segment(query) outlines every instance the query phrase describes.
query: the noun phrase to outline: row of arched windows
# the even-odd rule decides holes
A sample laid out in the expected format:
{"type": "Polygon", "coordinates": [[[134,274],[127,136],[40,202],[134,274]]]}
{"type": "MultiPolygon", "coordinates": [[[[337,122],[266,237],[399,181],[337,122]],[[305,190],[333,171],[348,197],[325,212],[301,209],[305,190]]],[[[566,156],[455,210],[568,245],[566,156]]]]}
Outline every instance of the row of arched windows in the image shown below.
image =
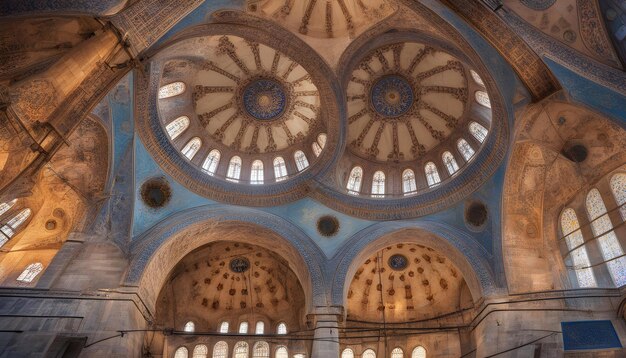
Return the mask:
{"type": "Polygon", "coordinates": [[[12,216],[7,217],[8,221],[4,221],[6,214],[8,214],[11,208],[17,203],[17,199],[14,199],[9,202],[0,203],[0,219],[3,224],[0,224],[0,248],[13,237],[18,231],[21,227],[24,222],[29,218],[32,212],[30,208],[25,208],[16,213],[12,216]]]}
{"type": "MultiPolygon", "coordinates": [[[[346,187],[349,193],[355,195],[360,194],[363,177],[363,169],[359,166],[355,166],[351,170],[346,187]]],[[[405,196],[413,194],[417,191],[417,186],[415,172],[411,169],[405,169],[402,174],[402,191],[405,196]]],[[[385,196],[385,173],[382,171],[377,171],[373,174],[372,181],[371,196],[377,198],[385,196]]],[[[437,165],[431,161],[424,164],[424,171],[429,188],[436,187],[441,181],[437,165]]],[[[459,166],[453,155],[449,150],[442,154],[442,161],[450,176],[459,171],[459,166]]],[[[475,156],[475,151],[465,139],[462,138],[457,141],[457,148],[467,163],[475,156]]],[[[485,140],[488,134],[488,130],[480,124],[472,121],[468,127],[471,134],[481,143],[485,140]]]]}
{"type": "MultiPolygon", "coordinates": [[[[565,257],[570,257],[578,286],[582,288],[597,287],[598,285],[594,271],[595,267],[605,263],[614,286],[620,287],[626,284],[626,258],[622,247],[615,232],[614,227],[601,194],[597,188],[593,188],[587,194],[585,201],[586,214],[590,224],[593,237],[585,239],[576,211],[570,207],[564,209],[560,218],[561,231],[568,250],[565,257]],[[604,262],[592,264],[587,250],[588,246],[593,244],[596,239],[598,248],[604,262]]],[[[618,173],[611,178],[609,184],[613,195],[618,206],[622,221],[626,221],[626,173],[618,173]]]]}
{"type": "MultiPolygon", "coordinates": [[[[270,358],[270,347],[268,343],[264,341],[259,341],[254,343],[252,350],[252,358],[270,358]]],[[[232,358],[249,358],[250,354],[249,343],[241,341],[235,344],[232,351],[232,358]]],[[[224,341],[219,341],[214,346],[211,358],[228,358],[229,349],[228,344],[224,341]]],[[[203,344],[198,344],[193,348],[192,358],[208,358],[209,348],[203,344]]],[[[278,346],[274,352],[274,358],[289,358],[289,353],[287,347],[283,346],[278,346]]],[[[176,349],[174,356],[174,358],[189,358],[189,351],[186,347],[182,346],[176,349]]],[[[295,358],[304,358],[306,355],[300,353],[293,356],[295,358]]]]}
{"type": "MultiPolygon", "coordinates": [[[[410,357],[413,358],[426,358],[426,352],[425,348],[421,346],[416,346],[413,350],[410,357]]],[[[395,347],[390,354],[390,358],[404,358],[404,351],[399,347],[395,347]]],[[[365,358],[377,358],[376,352],[372,349],[366,349],[361,355],[360,357],[365,358]]],[[[342,351],[341,358],[355,358],[355,353],[351,348],[347,348],[342,351]]]]}
{"type": "MultiPolygon", "coordinates": [[[[265,323],[262,321],[257,321],[255,328],[255,334],[261,335],[265,333],[265,323]]],[[[220,323],[218,328],[218,332],[224,334],[229,333],[229,326],[230,326],[228,321],[224,321],[220,323]]],[[[249,324],[246,320],[242,322],[240,322],[238,332],[240,334],[248,334],[249,324]]],[[[276,330],[276,334],[283,335],[287,334],[287,327],[284,322],[280,322],[277,326],[276,330]]],[[[195,329],[195,325],[193,321],[188,321],[183,328],[184,332],[194,333],[195,329]]]]}

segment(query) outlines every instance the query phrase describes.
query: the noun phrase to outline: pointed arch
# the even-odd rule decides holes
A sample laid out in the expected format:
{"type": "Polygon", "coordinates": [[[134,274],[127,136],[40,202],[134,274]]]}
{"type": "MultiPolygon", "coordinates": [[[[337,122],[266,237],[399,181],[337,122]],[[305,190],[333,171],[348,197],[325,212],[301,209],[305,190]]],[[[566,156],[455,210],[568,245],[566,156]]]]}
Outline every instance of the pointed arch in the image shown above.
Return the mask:
{"type": "Polygon", "coordinates": [[[183,331],[186,332],[190,333],[195,331],[195,325],[193,321],[188,321],[184,326],[183,331]]]}
{"type": "Polygon", "coordinates": [[[187,116],[182,116],[177,118],[171,122],[166,126],[166,130],[171,140],[175,139],[180,135],[189,127],[190,121],[187,116]]]}
{"type": "Polygon", "coordinates": [[[368,349],[364,351],[361,357],[364,358],[376,358],[376,352],[372,349],[368,349]]]}
{"type": "Polygon", "coordinates": [[[199,150],[202,144],[202,140],[198,137],[194,137],[185,145],[181,151],[184,156],[188,158],[186,159],[192,160],[193,158],[199,150]]]}
{"type": "Polygon", "coordinates": [[[404,353],[402,349],[398,347],[397,347],[393,349],[391,353],[391,358],[404,358],[404,353]]]}

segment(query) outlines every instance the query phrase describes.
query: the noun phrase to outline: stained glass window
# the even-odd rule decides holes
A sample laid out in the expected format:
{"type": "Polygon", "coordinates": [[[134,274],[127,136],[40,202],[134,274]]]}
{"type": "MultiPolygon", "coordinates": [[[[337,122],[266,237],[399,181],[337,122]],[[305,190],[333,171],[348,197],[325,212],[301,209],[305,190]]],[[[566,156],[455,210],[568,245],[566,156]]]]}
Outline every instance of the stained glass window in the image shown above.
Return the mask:
{"type": "Polygon", "coordinates": [[[626,173],[618,173],[613,176],[610,181],[610,185],[617,204],[620,208],[619,210],[621,214],[623,220],[626,221],[626,173]]]}
{"type": "Polygon", "coordinates": [[[469,130],[472,135],[480,142],[483,143],[486,138],[488,134],[488,130],[485,127],[478,123],[471,121],[469,125],[469,130]]]}
{"type": "Polygon", "coordinates": [[[301,171],[307,168],[309,165],[308,159],[306,157],[305,153],[299,150],[294,153],[294,157],[298,171],[301,171]]]}
{"type": "Polygon", "coordinates": [[[277,348],[275,354],[275,358],[289,358],[287,348],[283,346],[277,348]]]}
{"type": "Polygon", "coordinates": [[[180,347],[175,351],[174,358],[188,358],[188,349],[185,347],[180,347]]]}
{"type": "Polygon", "coordinates": [[[256,160],[252,163],[251,170],[251,184],[258,185],[263,184],[264,180],[263,175],[264,177],[263,162],[260,160],[256,160]]]}
{"type": "Polygon", "coordinates": [[[248,332],[248,322],[241,322],[239,328],[239,333],[242,334],[247,334],[248,332]]]}
{"type": "Polygon", "coordinates": [[[240,178],[242,162],[241,158],[237,156],[233,156],[230,161],[227,173],[227,180],[233,181],[234,182],[238,182],[240,178]]]}
{"type": "Polygon", "coordinates": [[[236,358],[248,358],[249,354],[249,347],[248,343],[240,341],[236,343],[234,348],[233,351],[233,357],[236,358]]]}
{"type": "Polygon", "coordinates": [[[187,116],[182,116],[177,118],[171,122],[166,126],[166,131],[171,139],[173,140],[181,134],[188,128],[190,121],[187,116]]]}
{"type": "Polygon", "coordinates": [[[404,358],[403,350],[401,348],[397,347],[398,348],[394,348],[391,353],[391,358],[404,358]]]}
{"type": "Polygon", "coordinates": [[[593,232],[595,237],[599,237],[598,240],[601,250],[603,258],[606,262],[607,266],[614,283],[618,288],[626,283],[626,257],[615,258],[623,255],[623,251],[613,229],[611,221],[609,217],[602,197],[597,189],[593,189],[587,194],[586,205],[593,232]]]}
{"type": "Polygon", "coordinates": [[[12,201],[0,204],[0,216],[1,216],[7,212],[17,201],[17,199],[13,199],[12,201]]]}
{"type": "Polygon", "coordinates": [[[254,344],[253,349],[253,358],[269,358],[270,356],[270,348],[268,343],[263,341],[259,341],[254,344]]]}
{"type": "Polygon", "coordinates": [[[210,175],[214,175],[216,171],[220,161],[221,155],[220,151],[216,149],[213,149],[208,155],[205,160],[202,166],[203,170],[210,175]]]}
{"type": "Polygon", "coordinates": [[[370,349],[368,349],[362,353],[362,358],[376,358],[376,354],[374,350],[370,349]]]}
{"type": "Polygon", "coordinates": [[[426,358],[426,351],[424,347],[420,346],[419,346],[415,348],[412,353],[411,358],[426,358]]]}
{"type": "MultiPolygon", "coordinates": [[[[227,358],[228,356],[228,347],[227,343],[223,341],[218,341],[214,346],[213,351],[212,358],[227,358]]],[[[225,332],[220,332],[223,333],[227,333],[225,332]]]]}
{"type": "Polygon", "coordinates": [[[485,85],[482,79],[479,74],[475,71],[474,70],[470,70],[470,73],[474,81],[479,85],[483,87],[485,86],[485,85]]]}
{"type": "Polygon", "coordinates": [[[312,145],[312,149],[314,153],[315,156],[317,157],[321,154],[322,150],[322,149],[318,143],[317,142],[313,142],[312,145]]]}
{"type": "Polygon", "coordinates": [[[185,83],[181,82],[175,82],[162,86],[159,90],[158,97],[159,99],[163,99],[173,97],[181,94],[184,93],[184,92],[186,88],[185,83]]]}
{"type": "Polygon", "coordinates": [[[39,273],[43,270],[43,266],[41,263],[37,262],[38,263],[33,263],[28,265],[22,273],[18,276],[17,281],[25,283],[29,283],[33,281],[39,273]]]}
{"type": "Polygon", "coordinates": [[[347,348],[342,351],[341,358],[354,358],[354,353],[352,349],[348,348],[347,348]]]}
{"type": "Polygon", "coordinates": [[[228,333],[229,327],[229,323],[225,321],[221,323],[219,329],[219,333],[228,333]]]}
{"type": "Polygon", "coordinates": [[[489,95],[484,91],[476,91],[475,94],[475,98],[478,103],[483,106],[491,109],[491,105],[489,95]]]}
{"type": "Polygon", "coordinates": [[[278,324],[277,330],[277,334],[278,334],[282,335],[287,334],[287,327],[285,323],[282,322],[278,324]]]}
{"type": "Polygon", "coordinates": [[[441,181],[436,165],[432,162],[428,162],[425,166],[425,172],[428,184],[429,187],[433,187],[438,185],[441,181]]]}
{"type": "Polygon", "coordinates": [[[416,184],[416,180],[414,171],[410,169],[405,169],[407,170],[404,170],[402,175],[403,185],[403,193],[406,195],[413,193],[415,193],[417,189],[416,184]]]}
{"type": "Polygon", "coordinates": [[[280,181],[285,180],[287,176],[287,171],[286,164],[283,158],[281,157],[275,157],[273,161],[274,170],[275,178],[277,182],[280,181]]]}
{"type": "Polygon", "coordinates": [[[195,326],[194,322],[190,321],[186,323],[183,329],[184,332],[194,332],[195,328],[195,326]]]}
{"type": "Polygon", "coordinates": [[[358,166],[356,166],[351,170],[347,185],[347,190],[348,190],[350,194],[357,195],[359,194],[361,187],[363,172],[362,168],[358,166]]]}
{"type": "Polygon", "coordinates": [[[584,244],[584,240],[580,228],[576,213],[572,208],[566,208],[561,215],[561,229],[567,246],[572,260],[579,287],[584,288],[597,286],[590,263],[587,252],[586,247],[582,246],[574,250],[574,248],[584,244]]]}
{"type": "Polygon", "coordinates": [[[27,208],[22,210],[16,215],[12,218],[4,225],[0,229],[1,233],[5,235],[0,235],[0,247],[6,243],[8,239],[14,236],[16,232],[20,225],[26,221],[31,214],[31,209],[27,208]]]}
{"type": "Polygon", "coordinates": [[[327,135],[324,133],[320,133],[317,138],[317,141],[320,146],[322,149],[326,147],[325,146],[327,139],[327,135]]]}
{"type": "Polygon", "coordinates": [[[385,176],[384,172],[380,171],[376,171],[373,176],[372,185],[372,197],[384,197],[385,191],[385,176]]]}
{"type": "Polygon", "coordinates": [[[199,344],[194,347],[192,358],[207,358],[208,353],[208,349],[206,345],[202,344],[199,344]]]}
{"type": "Polygon", "coordinates": [[[259,321],[255,323],[257,324],[256,325],[255,334],[264,334],[264,323],[263,321],[259,321]]]}
{"type": "Polygon", "coordinates": [[[457,146],[459,151],[462,155],[466,161],[468,161],[472,158],[475,153],[473,149],[466,140],[462,139],[461,139],[457,142],[457,146]]]}
{"type": "Polygon", "coordinates": [[[185,145],[181,151],[183,155],[189,159],[189,160],[193,159],[193,158],[200,148],[202,144],[202,140],[198,137],[194,137],[185,145]]]}
{"type": "Polygon", "coordinates": [[[459,170],[459,167],[453,155],[448,151],[447,151],[443,153],[442,158],[443,161],[450,175],[452,175],[459,170]]]}

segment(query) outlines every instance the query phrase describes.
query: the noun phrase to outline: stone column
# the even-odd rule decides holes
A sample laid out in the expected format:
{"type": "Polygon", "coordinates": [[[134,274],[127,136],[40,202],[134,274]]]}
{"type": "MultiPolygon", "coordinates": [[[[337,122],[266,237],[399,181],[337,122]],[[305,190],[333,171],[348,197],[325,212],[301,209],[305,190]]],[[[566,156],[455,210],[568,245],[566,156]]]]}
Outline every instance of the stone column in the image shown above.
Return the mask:
{"type": "Polygon", "coordinates": [[[340,353],[339,336],[339,322],[343,316],[343,307],[332,306],[334,307],[319,307],[315,308],[314,313],[309,315],[309,318],[313,323],[315,327],[314,336],[314,340],[312,345],[311,358],[338,358],[340,353]]]}

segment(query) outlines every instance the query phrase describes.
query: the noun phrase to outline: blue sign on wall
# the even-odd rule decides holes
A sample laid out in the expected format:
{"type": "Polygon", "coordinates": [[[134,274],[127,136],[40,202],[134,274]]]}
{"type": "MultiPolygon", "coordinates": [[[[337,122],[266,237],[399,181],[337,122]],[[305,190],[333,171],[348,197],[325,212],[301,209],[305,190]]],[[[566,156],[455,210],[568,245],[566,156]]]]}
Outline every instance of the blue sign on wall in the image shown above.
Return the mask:
{"type": "Polygon", "coordinates": [[[595,321],[587,321],[561,322],[564,346],[564,350],[584,350],[601,349],[622,348],[619,338],[610,320],[599,320],[595,321]]]}

